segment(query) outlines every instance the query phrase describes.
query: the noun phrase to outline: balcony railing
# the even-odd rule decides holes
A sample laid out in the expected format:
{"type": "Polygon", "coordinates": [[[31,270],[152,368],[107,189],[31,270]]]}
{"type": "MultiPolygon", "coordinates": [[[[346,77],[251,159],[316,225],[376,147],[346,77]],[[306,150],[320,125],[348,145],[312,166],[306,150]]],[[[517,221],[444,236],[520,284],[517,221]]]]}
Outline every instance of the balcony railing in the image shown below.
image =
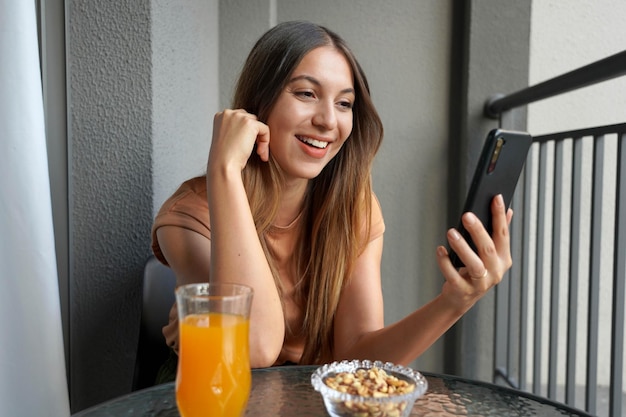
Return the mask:
{"type": "MultiPolygon", "coordinates": [[[[550,398],[596,414],[601,407],[610,416],[624,415],[624,342],[626,259],[626,123],[536,136],[513,202],[517,219],[512,227],[512,248],[515,266],[496,291],[495,367],[494,381],[550,398]]],[[[485,104],[485,116],[499,118],[504,129],[511,113],[530,103],[591,85],[626,74],[626,50],[595,63],[512,94],[491,99],[485,104]]]]}

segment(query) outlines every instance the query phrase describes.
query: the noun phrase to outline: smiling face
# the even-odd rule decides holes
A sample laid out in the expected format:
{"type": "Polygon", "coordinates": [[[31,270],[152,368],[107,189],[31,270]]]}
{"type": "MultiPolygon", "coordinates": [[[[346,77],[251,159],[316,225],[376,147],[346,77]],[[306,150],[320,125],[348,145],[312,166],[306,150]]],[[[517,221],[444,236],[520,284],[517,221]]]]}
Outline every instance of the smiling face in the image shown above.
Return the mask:
{"type": "Polygon", "coordinates": [[[306,55],[292,73],[285,87],[277,99],[266,121],[270,129],[270,152],[283,171],[287,180],[300,179],[310,179],[316,177],[339,151],[352,131],[353,121],[353,107],[355,96],[352,71],[344,55],[332,47],[324,46],[312,50],[306,55]]]}

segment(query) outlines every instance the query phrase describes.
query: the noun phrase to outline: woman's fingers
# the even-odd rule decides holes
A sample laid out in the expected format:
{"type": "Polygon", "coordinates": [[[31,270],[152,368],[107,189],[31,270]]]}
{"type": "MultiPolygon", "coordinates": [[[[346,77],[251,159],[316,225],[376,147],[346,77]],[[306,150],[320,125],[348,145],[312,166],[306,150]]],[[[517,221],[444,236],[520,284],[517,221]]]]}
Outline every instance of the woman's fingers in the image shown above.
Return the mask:
{"type": "Polygon", "coordinates": [[[477,217],[472,213],[464,213],[462,220],[464,228],[468,231],[477,250],[477,252],[470,246],[469,242],[462,238],[461,234],[455,229],[449,229],[447,235],[450,246],[460,258],[464,265],[468,275],[473,276],[483,276],[486,266],[484,261],[485,246],[491,242],[491,238],[477,217]]]}
{"type": "Polygon", "coordinates": [[[498,195],[492,200],[492,235],[493,243],[503,267],[505,271],[512,265],[512,260],[510,252],[510,240],[509,227],[513,214],[512,210],[506,210],[502,196],[498,195]]]}
{"type": "Polygon", "coordinates": [[[496,255],[495,245],[492,238],[478,218],[472,213],[465,213],[462,219],[464,227],[468,230],[476,248],[479,257],[484,261],[491,257],[496,255]]]}
{"type": "Polygon", "coordinates": [[[269,159],[269,148],[270,136],[269,127],[264,124],[259,122],[259,130],[257,135],[256,144],[257,148],[256,151],[259,156],[263,161],[267,162],[269,159]]]}
{"type": "Polygon", "coordinates": [[[227,109],[216,114],[214,120],[213,138],[211,147],[210,162],[212,159],[215,163],[229,165],[234,162],[243,170],[251,153],[256,144],[256,152],[263,161],[269,160],[269,148],[270,136],[269,127],[265,124],[259,121],[256,116],[241,109],[235,110],[227,109]]]}
{"type": "Polygon", "coordinates": [[[512,210],[506,210],[502,196],[498,195],[491,201],[492,219],[492,227],[493,231],[490,236],[485,227],[473,213],[465,213],[462,218],[463,226],[467,230],[476,249],[475,252],[466,240],[454,229],[448,230],[448,239],[451,246],[464,263],[465,267],[461,272],[471,277],[486,277],[486,271],[499,281],[504,273],[511,265],[509,226],[512,218],[512,210]]]}
{"type": "Polygon", "coordinates": [[[506,210],[501,196],[496,196],[491,203],[493,232],[490,236],[486,229],[476,216],[471,213],[465,213],[462,218],[464,228],[468,231],[476,247],[476,253],[456,229],[450,229],[447,235],[450,246],[457,254],[466,266],[457,270],[453,265],[444,246],[437,247],[437,259],[440,269],[446,280],[442,293],[456,305],[460,307],[469,308],[492,287],[501,281],[505,273],[511,266],[510,242],[508,228],[513,214],[511,210],[506,210]]]}

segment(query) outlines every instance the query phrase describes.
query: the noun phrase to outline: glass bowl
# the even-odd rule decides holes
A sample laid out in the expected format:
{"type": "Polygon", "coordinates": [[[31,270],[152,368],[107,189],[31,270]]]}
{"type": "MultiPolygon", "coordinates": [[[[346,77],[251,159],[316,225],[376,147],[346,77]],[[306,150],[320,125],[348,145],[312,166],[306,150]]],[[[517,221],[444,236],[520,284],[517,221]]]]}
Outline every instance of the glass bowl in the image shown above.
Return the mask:
{"type": "Polygon", "coordinates": [[[388,362],[351,360],[347,361],[335,362],[321,366],[311,375],[311,383],[316,391],[322,395],[326,409],[332,417],[405,417],[409,415],[416,399],[424,395],[428,386],[426,379],[422,374],[408,367],[393,364],[388,362]]]}

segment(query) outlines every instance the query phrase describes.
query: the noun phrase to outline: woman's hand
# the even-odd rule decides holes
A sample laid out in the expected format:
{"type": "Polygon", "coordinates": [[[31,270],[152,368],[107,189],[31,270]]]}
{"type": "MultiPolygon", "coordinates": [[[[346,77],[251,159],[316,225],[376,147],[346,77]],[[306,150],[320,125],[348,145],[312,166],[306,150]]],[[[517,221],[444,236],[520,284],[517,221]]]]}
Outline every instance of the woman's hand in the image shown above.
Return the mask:
{"type": "Polygon", "coordinates": [[[447,250],[442,246],[437,248],[438,264],[446,280],[441,294],[456,308],[464,312],[468,310],[492,287],[498,284],[512,264],[510,248],[509,226],[513,213],[510,209],[506,212],[502,196],[498,195],[491,202],[493,233],[490,237],[483,225],[473,213],[465,213],[462,218],[463,225],[469,233],[478,251],[474,252],[456,229],[450,229],[447,235],[450,246],[457,254],[465,266],[457,271],[450,260],[447,250]]]}
{"type": "Polygon", "coordinates": [[[269,147],[270,133],[267,125],[259,121],[256,116],[243,110],[232,110],[228,109],[216,114],[214,118],[212,143],[209,158],[209,167],[236,167],[240,172],[244,168],[255,145],[257,153],[263,161],[267,161],[269,157],[269,147]]]}

